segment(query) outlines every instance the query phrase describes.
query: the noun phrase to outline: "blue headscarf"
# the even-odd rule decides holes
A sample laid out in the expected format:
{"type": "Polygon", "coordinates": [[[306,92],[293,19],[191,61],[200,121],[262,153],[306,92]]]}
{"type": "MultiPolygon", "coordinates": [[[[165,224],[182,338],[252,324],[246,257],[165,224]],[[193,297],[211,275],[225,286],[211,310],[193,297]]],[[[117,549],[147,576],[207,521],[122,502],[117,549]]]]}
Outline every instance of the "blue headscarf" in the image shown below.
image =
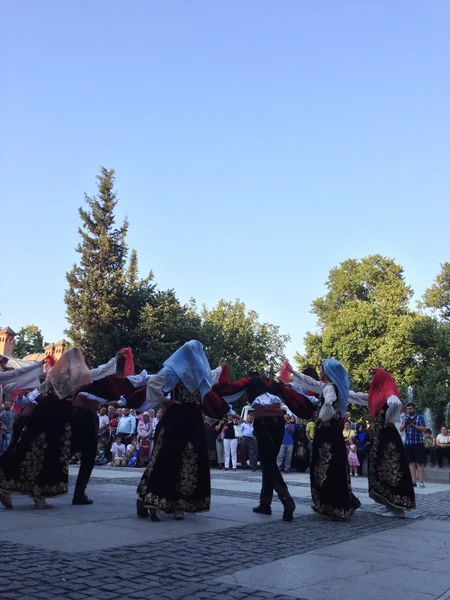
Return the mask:
{"type": "Polygon", "coordinates": [[[163,368],[158,375],[166,375],[166,383],[163,389],[165,393],[172,391],[181,380],[191,394],[198,390],[203,398],[212,388],[212,378],[210,366],[201,343],[196,340],[191,340],[185,344],[171,355],[163,364],[163,368]]]}
{"type": "Polygon", "coordinates": [[[347,410],[348,399],[350,388],[350,380],[347,372],[342,364],[334,358],[330,358],[322,360],[322,369],[331,381],[335,384],[338,389],[339,409],[342,417],[347,410]]]}

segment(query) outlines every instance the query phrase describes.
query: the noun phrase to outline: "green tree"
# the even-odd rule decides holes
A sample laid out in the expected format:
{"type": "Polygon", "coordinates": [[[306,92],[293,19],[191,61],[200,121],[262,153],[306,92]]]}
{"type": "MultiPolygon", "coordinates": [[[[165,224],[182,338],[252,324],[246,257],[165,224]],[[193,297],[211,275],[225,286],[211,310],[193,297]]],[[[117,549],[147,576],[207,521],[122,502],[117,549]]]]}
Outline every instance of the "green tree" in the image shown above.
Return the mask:
{"type": "Polygon", "coordinates": [[[28,325],[21,328],[18,332],[14,347],[14,356],[21,359],[28,355],[43,352],[44,345],[44,339],[41,331],[37,325],[28,325]]]}
{"type": "Polygon", "coordinates": [[[120,347],[126,345],[129,340],[129,329],[127,324],[128,310],[127,301],[129,297],[127,285],[127,277],[133,277],[132,271],[127,271],[127,251],[126,237],[128,225],[126,218],[120,227],[115,227],[114,210],[117,204],[117,195],[114,189],[114,170],[108,170],[102,167],[101,172],[97,177],[98,187],[98,195],[91,197],[84,195],[88,209],[80,208],[79,213],[82,223],[78,230],[81,240],[76,250],[80,257],[79,261],[66,276],[68,285],[65,295],[66,308],[69,327],[66,332],[75,345],[81,345],[85,352],[86,359],[89,364],[99,364],[114,355],[120,347]]]}
{"type": "Polygon", "coordinates": [[[441,265],[441,272],[436,278],[432,286],[425,291],[422,303],[419,304],[423,308],[428,308],[437,313],[441,320],[449,324],[450,324],[450,263],[446,262],[441,265]]]}
{"type": "Polygon", "coordinates": [[[136,342],[133,347],[135,351],[137,368],[146,368],[150,373],[155,373],[161,368],[163,363],[172,353],[189,340],[201,338],[201,320],[194,307],[190,305],[182,305],[177,298],[173,290],[156,291],[148,300],[141,310],[139,323],[136,333],[136,342]]]}
{"type": "Polygon", "coordinates": [[[433,415],[435,432],[447,421],[450,398],[450,327],[436,319],[422,314],[417,321],[413,339],[416,345],[415,359],[420,368],[419,379],[415,389],[417,402],[421,411],[429,407],[433,415]]]}
{"type": "Polygon", "coordinates": [[[410,287],[405,283],[402,267],[393,260],[375,254],[360,260],[352,259],[347,260],[331,270],[326,284],[328,289],[326,295],[313,301],[312,311],[318,318],[319,334],[308,333],[305,339],[306,349],[305,354],[297,354],[296,359],[300,366],[310,363],[316,366],[318,357],[334,357],[341,361],[349,372],[354,389],[367,389],[368,369],[379,366],[391,372],[401,386],[417,381],[418,369],[414,359],[415,347],[412,338],[417,316],[408,306],[413,293],[410,287]]]}
{"type": "Polygon", "coordinates": [[[234,376],[241,377],[249,370],[258,370],[270,376],[275,376],[284,357],[285,344],[290,340],[289,336],[281,334],[278,326],[260,322],[258,313],[247,309],[244,303],[238,300],[234,302],[222,300],[218,302],[217,306],[209,310],[204,306],[201,313],[202,323],[202,331],[201,338],[205,345],[205,349],[212,367],[216,366],[221,359],[226,360],[230,365],[234,376]]]}

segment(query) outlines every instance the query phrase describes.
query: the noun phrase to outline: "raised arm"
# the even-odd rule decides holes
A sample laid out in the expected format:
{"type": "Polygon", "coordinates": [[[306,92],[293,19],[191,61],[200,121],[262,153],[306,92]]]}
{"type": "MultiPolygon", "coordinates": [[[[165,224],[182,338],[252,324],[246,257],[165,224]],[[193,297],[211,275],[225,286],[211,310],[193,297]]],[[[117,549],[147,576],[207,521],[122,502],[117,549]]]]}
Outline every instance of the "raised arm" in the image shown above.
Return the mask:
{"type": "Polygon", "coordinates": [[[293,383],[306,389],[312,392],[320,395],[322,393],[324,385],[319,381],[317,381],[311,377],[308,376],[294,370],[293,370],[291,366],[291,372],[293,376],[293,383]]]}
{"type": "Polygon", "coordinates": [[[396,423],[400,422],[401,418],[401,414],[402,406],[401,400],[395,395],[391,395],[387,400],[388,408],[386,412],[385,419],[386,423],[396,423]]]}
{"type": "Polygon", "coordinates": [[[355,392],[351,390],[350,389],[348,401],[353,404],[364,406],[368,407],[368,394],[360,392],[355,392]]]}
{"type": "Polygon", "coordinates": [[[290,387],[280,382],[277,385],[276,393],[296,416],[300,418],[309,418],[312,414],[315,408],[315,405],[307,396],[296,391],[290,387]]]}

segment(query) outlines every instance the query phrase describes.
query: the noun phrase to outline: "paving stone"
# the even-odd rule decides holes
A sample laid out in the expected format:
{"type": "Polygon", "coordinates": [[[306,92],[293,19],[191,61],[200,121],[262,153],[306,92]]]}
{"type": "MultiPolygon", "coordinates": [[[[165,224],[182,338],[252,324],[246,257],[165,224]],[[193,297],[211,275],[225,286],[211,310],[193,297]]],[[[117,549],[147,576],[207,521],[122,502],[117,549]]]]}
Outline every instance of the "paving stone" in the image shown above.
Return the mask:
{"type": "MultiPolygon", "coordinates": [[[[179,538],[152,540],[150,533],[148,540],[138,546],[126,545],[103,552],[93,551],[73,553],[33,548],[6,540],[0,542],[0,577],[8,581],[0,592],[0,600],[50,599],[83,600],[94,598],[109,600],[121,599],[174,600],[181,598],[194,600],[274,600],[286,600],[301,599],[301,593],[297,596],[290,591],[289,595],[275,594],[257,589],[257,580],[254,588],[212,581],[217,577],[295,555],[315,551],[331,545],[363,538],[369,534],[386,532],[397,529],[401,531],[410,525],[407,520],[382,519],[375,514],[377,506],[364,506],[349,524],[323,522],[314,515],[300,516],[287,526],[278,517],[262,522],[238,523],[225,529],[188,533],[179,538]],[[292,541],[288,546],[285,542],[287,530],[292,541]],[[225,558],[224,548],[230,549],[225,558]],[[26,572],[20,567],[27,564],[26,572]],[[12,584],[12,576],[17,583],[12,584]]],[[[450,490],[417,497],[418,508],[430,519],[449,520],[450,490]]],[[[246,499],[259,500],[259,494],[255,492],[218,489],[214,482],[224,479],[213,476],[213,488],[222,497],[246,499]]],[[[309,484],[300,482],[289,485],[299,507],[309,505],[311,498],[298,496],[309,484]]],[[[133,479],[113,479],[114,485],[135,486],[140,473],[133,479]]],[[[90,483],[111,485],[111,481],[94,477],[90,483]]],[[[256,482],[245,473],[235,478],[242,482],[256,482]]],[[[80,522],[88,530],[90,521],[80,522]]],[[[251,511],[246,505],[242,510],[251,511]]]]}

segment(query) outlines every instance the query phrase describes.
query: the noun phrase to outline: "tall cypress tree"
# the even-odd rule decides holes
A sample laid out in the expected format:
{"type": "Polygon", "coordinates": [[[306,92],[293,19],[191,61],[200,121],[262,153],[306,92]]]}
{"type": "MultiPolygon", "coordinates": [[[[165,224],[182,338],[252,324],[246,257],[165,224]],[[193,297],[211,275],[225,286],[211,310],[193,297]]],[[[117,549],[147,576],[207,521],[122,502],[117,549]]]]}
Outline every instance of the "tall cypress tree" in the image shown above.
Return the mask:
{"type": "Polygon", "coordinates": [[[98,194],[92,197],[84,195],[88,209],[80,208],[79,213],[82,223],[78,230],[81,240],[76,249],[80,257],[79,263],[74,265],[71,271],[66,274],[68,285],[65,295],[67,318],[70,326],[65,332],[76,345],[82,346],[88,363],[92,365],[99,364],[113,356],[128,340],[126,323],[128,310],[128,301],[127,278],[131,275],[127,270],[127,251],[126,237],[128,225],[126,218],[120,227],[115,227],[114,210],[118,201],[114,190],[115,172],[102,167],[101,172],[97,177],[98,194]]]}

